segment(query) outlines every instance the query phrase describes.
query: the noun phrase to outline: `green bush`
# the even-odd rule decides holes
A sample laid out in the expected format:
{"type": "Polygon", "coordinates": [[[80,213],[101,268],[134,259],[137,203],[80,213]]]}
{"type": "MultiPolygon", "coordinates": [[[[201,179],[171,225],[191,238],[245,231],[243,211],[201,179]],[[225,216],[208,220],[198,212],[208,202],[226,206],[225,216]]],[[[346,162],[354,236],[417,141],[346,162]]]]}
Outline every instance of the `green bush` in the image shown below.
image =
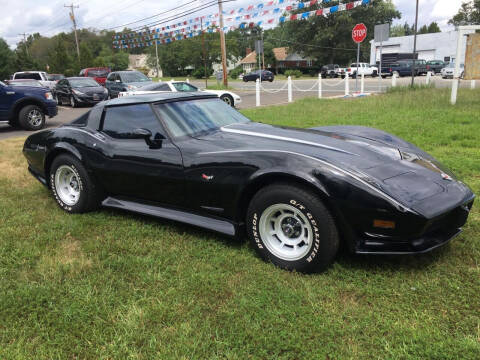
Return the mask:
{"type": "Polygon", "coordinates": [[[243,68],[242,66],[238,66],[229,72],[229,77],[230,75],[231,79],[237,79],[239,75],[243,73],[243,68]]]}
{"type": "MultiPolygon", "coordinates": [[[[196,69],[192,72],[192,76],[197,79],[200,79],[205,78],[205,70],[202,66],[201,68],[196,69]]],[[[207,76],[210,77],[213,73],[213,69],[209,68],[207,68],[207,76]]]]}
{"type": "Polygon", "coordinates": [[[291,77],[300,78],[302,76],[302,72],[299,70],[286,70],[284,74],[285,74],[286,77],[291,76],[291,77]]]}

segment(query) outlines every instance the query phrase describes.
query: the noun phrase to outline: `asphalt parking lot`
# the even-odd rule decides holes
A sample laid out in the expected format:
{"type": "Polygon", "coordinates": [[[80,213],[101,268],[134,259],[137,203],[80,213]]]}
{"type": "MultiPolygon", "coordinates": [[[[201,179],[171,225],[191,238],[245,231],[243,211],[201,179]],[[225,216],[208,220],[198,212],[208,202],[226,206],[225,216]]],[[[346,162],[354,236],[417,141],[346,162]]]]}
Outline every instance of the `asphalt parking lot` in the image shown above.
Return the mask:
{"type": "MultiPolygon", "coordinates": [[[[276,105],[288,103],[288,94],[286,84],[286,80],[277,80],[271,83],[267,82],[262,83],[262,89],[260,102],[262,106],[276,105]]],[[[255,82],[250,82],[246,83],[237,81],[230,81],[229,85],[235,93],[241,96],[242,101],[236,108],[242,109],[255,107],[256,103],[255,82]]],[[[81,115],[91,108],[89,107],[72,108],[68,106],[59,106],[57,116],[46,121],[46,128],[53,128],[69,122],[81,115]]],[[[318,96],[318,85],[317,78],[293,80],[293,101],[305,97],[314,97],[318,96]]],[[[345,81],[339,78],[335,79],[326,79],[322,80],[322,98],[345,96],[345,81]]],[[[365,92],[373,94],[385,91],[392,83],[391,78],[383,79],[379,82],[379,78],[365,78],[365,92]]],[[[14,129],[7,124],[0,124],[0,140],[13,137],[28,136],[31,132],[22,130],[14,129]]],[[[443,79],[438,75],[431,78],[436,87],[450,87],[452,82],[450,79],[443,79]]],[[[406,77],[397,79],[397,86],[404,86],[410,83],[411,78],[406,77]]],[[[350,94],[356,91],[356,83],[355,79],[349,79],[350,94]]],[[[415,78],[415,84],[425,84],[426,76],[415,78]]],[[[200,88],[204,87],[204,81],[193,80],[191,83],[200,88]]],[[[471,81],[460,81],[460,87],[471,87],[471,81]]],[[[357,84],[360,91],[360,78],[357,84]]],[[[209,84],[213,85],[215,81],[210,81],[209,84]]]]}

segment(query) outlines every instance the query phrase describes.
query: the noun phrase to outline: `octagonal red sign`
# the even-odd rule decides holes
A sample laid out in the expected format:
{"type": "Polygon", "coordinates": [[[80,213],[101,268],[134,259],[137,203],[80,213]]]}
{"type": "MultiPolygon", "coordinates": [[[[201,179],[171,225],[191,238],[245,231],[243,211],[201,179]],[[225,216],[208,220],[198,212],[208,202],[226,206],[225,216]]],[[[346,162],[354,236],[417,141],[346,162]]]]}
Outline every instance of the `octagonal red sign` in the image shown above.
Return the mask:
{"type": "Polygon", "coordinates": [[[365,25],[362,23],[358,24],[356,24],[352,31],[352,38],[354,42],[359,43],[363,42],[363,41],[366,37],[367,33],[367,29],[365,25]]]}

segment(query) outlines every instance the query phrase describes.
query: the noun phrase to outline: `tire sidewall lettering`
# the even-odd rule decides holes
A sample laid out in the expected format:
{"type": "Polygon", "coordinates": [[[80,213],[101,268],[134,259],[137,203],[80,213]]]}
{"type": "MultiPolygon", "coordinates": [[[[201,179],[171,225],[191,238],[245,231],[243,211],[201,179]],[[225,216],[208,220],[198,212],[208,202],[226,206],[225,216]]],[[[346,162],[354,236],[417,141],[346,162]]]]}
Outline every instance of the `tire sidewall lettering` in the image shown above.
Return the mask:
{"type": "MultiPolygon", "coordinates": [[[[55,184],[55,177],[58,166],[54,173],[53,171],[50,175],[50,187],[54,196],[54,197],[61,208],[68,212],[72,212],[73,209],[72,206],[65,204],[58,195],[55,184]]],[[[70,166],[75,175],[77,179],[80,191],[80,197],[76,205],[81,201],[84,187],[83,182],[78,170],[77,169],[74,164],[69,163],[71,164],[64,164],[70,166]]]]}
{"type": "MultiPolygon", "coordinates": [[[[315,219],[313,215],[308,211],[307,207],[297,200],[292,199],[287,203],[295,207],[301,211],[307,218],[310,223],[313,233],[313,244],[309,252],[306,256],[306,261],[310,263],[317,256],[320,246],[320,233],[318,223],[315,219]]],[[[250,223],[253,238],[256,245],[259,249],[264,249],[263,241],[261,240],[258,229],[258,224],[260,216],[257,212],[254,212],[250,223]]]]}

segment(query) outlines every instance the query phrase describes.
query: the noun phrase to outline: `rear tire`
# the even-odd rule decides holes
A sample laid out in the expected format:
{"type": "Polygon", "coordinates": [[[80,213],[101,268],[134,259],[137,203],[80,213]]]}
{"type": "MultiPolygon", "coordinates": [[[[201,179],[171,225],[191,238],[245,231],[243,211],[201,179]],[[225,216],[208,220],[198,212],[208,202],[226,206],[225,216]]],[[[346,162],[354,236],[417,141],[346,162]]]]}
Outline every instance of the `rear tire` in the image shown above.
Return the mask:
{"type": "Polygon", "coordinates": [[[339,238],[334,219],[319,197],[304,188],[287,184],[274,184],[261,189],[250,202],[246,221],[248,235],[252,245],[263,259],[285,269],[303,272],[314,272],[323,270],[331,264],[339,248],[339,238]]]}
{"type": "Polygon", "coordinates": [[[71,213],[84,213],[96,209],[100,203],[101,197],[101,192],[80,161],[71,155],[63,154],[58,156],[53,161],[49,173],[49,181],[50,187],[57,203],[64,211],[71,213]]]}
{"type": "Polygon", "coordinates": [[[43,128],[45,124],[45,115],[40,107],[36,105],[27,105],[20,110],[18,117],[18,122],[21,127],[26,130],[35,131],[39,130],[43,128]]]}

